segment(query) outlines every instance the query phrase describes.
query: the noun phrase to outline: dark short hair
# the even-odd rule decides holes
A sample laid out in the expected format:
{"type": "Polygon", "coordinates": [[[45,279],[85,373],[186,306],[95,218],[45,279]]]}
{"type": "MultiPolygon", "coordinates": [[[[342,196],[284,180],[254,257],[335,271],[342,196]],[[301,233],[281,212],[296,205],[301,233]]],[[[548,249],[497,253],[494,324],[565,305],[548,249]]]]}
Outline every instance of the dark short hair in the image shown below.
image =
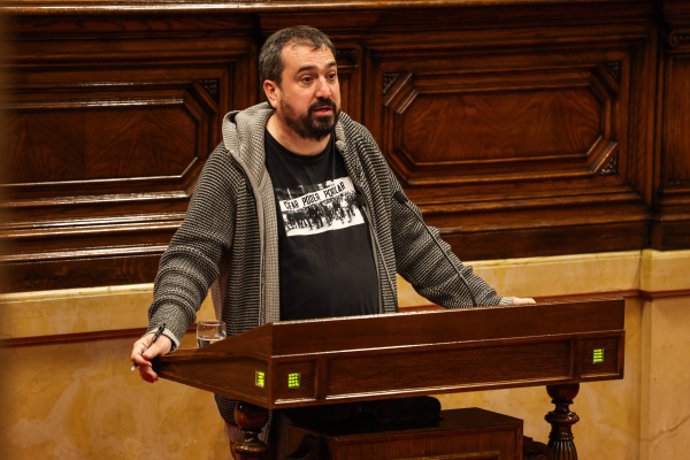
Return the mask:
{"type": "Polygon", "coordinates": [[[295,44],[313,46],[315,50],[325,46],[332,52],[334,57],[336,53],[335,48],[329,37],[325,34],[317,29],[306,25],[299,25],[279,30],[272,34],[262,46],[259,56],[259,76],[262,83],[266,80],[270,80],[280,84],[283,68],[281,56],[282,49],[289,44],[295,44]]]}

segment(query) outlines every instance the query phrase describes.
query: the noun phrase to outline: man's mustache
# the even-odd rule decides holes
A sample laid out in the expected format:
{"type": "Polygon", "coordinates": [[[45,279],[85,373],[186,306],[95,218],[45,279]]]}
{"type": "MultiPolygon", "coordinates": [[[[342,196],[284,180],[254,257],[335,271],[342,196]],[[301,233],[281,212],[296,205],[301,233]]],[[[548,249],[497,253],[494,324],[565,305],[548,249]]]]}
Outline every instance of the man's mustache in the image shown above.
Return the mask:
{"type": "Polygon", "coordinates": [[[334,101],[330,99],[319,99],[309,107],[309,113],[310,115],[317,110],[324,108],[330,108],[335,113],[337,110],[336,105],[334,101]]]}

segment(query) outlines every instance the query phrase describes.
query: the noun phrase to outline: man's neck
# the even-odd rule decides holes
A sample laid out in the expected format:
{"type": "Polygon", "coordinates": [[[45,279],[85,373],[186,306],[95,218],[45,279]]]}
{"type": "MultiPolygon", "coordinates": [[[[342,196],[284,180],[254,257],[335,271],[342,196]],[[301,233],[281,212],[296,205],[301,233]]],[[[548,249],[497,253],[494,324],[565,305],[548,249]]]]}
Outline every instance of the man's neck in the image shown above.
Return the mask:
{"type": "Polygon", "coordinates": [[[287,128],[283,122],[282,124],[275,113],[269,119],[267,125],[267,129],[273,138],[285,148],[290,151],[299,155],[313,156],[319,154],[325,149],[329,142],[331,136],[325,136],[322,140],[306,139],[300,136],[292,130],[287,128]]]}

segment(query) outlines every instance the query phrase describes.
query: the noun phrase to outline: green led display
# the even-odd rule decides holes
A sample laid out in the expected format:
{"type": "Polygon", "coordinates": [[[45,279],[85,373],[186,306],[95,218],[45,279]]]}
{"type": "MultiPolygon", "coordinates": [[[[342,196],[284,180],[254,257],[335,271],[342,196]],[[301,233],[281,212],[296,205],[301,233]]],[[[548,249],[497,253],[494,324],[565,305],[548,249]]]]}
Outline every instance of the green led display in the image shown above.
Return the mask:
{"type": "Polygon", "coordinates": [[[593,350],[593,355],[592,360],[593,358],[593,364],[599,364],[604,362],[604,349],[602,348],[597,348],[593,350]]]}
{"type": "Polygon", "coordinates": [[[296,389],[300,388],[301,384],[301,374],[299,373],[289,373],[288,376],[288,388],[291,389],[296,389]]]}
{"type": "Polygon", "coordinates": [[[255,371],[255,385],[260,388],[264,388],[265,386],[265,373],[262,371],[255,371]]]}

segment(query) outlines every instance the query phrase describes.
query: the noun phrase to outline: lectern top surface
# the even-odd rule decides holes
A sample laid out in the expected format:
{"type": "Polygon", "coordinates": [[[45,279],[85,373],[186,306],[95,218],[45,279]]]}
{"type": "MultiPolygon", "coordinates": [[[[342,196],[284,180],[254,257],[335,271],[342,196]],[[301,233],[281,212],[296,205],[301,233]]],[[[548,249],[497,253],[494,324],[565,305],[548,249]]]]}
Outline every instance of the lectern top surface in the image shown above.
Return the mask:
{"type": "Polygon", "coordinates": [[[256,354],[270,356],[389,347],[423,345],[436,343],[513,338],[586,333],[623,329],[624,303],[623,299],[605,299],[571,302],[556,302],[533,305],[500,307],[484,307],[473,309],[448,309],[429,311],[298,321],[278,322],[262,326],[219,343],[218,352],[221,348],[236,349],[245,345],[256,354]]]}

